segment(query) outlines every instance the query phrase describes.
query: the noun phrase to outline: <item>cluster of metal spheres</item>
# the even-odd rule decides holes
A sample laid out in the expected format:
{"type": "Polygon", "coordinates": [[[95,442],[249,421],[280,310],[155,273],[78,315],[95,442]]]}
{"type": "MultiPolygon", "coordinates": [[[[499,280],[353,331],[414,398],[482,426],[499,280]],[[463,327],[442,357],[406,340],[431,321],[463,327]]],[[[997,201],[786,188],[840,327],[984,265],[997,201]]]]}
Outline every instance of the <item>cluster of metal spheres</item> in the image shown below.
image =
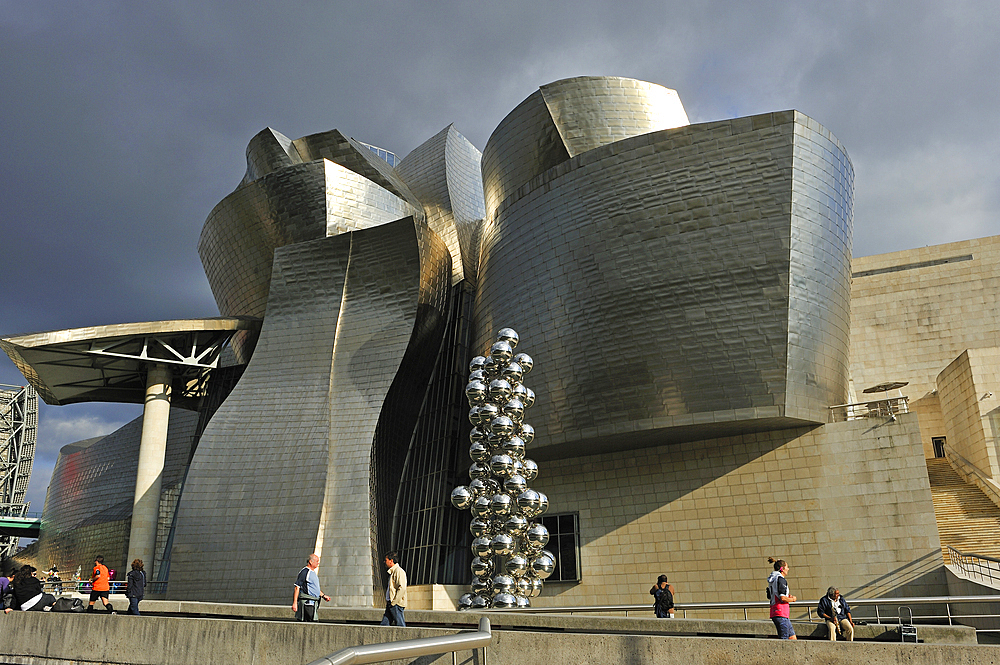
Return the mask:
{"type": "Polygon", "coordinates": [[[453,489],[450,502],[458,509],[469,509],[473,516],[470,529],[473,536],[472,593],[462,595],[458,609],[513,608],[530,606],[530,598],[540,595],[543,580],[552,574],[556,556],[544,548],[550,535],[541,523],[531,521],[548,510],[548,497],[526,485],[538,475],[537,463],[525,457],[525,450],[534,440],[534,429],[523,421],[525,411],[535,402],[535,394],[522,383],[534,365],[531,357],[524,353],[513,354],[520,338],[514,330],[506,328],[500,330],[487,356],[476,356],[471,362],[466,394],[471,408],[469,415],[473,428],[470,434],[470,484],[453,489]]]}

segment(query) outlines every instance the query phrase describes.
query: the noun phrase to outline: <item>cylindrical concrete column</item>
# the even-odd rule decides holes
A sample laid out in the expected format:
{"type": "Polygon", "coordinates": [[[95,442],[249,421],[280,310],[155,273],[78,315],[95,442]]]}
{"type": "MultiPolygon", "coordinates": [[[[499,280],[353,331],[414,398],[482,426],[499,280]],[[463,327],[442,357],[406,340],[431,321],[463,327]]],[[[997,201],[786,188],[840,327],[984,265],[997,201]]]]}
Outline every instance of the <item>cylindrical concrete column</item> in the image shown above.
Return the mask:
{"type": "Polygon", "coordinates": [[[160,497],[169,419],[171,373],[168,366],[158,364],[148,369],[140,446],[129,544],[128,565],[136,558],[142,559],[147,574],[151,574],[155,547],[160,497]]]}

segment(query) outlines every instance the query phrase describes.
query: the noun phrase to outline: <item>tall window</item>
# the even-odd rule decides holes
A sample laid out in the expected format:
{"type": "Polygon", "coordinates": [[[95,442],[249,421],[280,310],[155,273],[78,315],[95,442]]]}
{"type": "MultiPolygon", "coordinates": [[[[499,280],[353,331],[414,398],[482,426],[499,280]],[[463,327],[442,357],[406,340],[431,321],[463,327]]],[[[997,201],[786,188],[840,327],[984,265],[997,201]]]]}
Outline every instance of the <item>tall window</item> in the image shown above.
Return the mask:
{"type": "Polygon", "coordinates": [[[546,548],[556,555],[556,566],[554,571],[547,581],[580,581],[579,548],[579,528],[578,515],[574,513],[543,516],[542,523],[549,532],[550,539],[546,548]]]}

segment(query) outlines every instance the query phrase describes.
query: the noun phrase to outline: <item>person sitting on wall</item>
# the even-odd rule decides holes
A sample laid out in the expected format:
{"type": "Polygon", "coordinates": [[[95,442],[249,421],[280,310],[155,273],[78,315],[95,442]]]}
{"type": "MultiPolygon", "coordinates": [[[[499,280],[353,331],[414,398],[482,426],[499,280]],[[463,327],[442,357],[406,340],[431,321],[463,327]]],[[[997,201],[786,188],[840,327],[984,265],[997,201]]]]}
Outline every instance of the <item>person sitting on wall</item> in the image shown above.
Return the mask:
{"type": "Polygon", "coordinates": [[[829,641],[836,641],[838,627],[845,641],[853,641],[854,633],[854,626],[849,605],[846,599],[840,595],[839,589],[831,586],[824,597],[818,601],[818,613],[824,620],[829,631],[829,641]]]}
{"type": "Polygon", "coordinates": [[[52,595],[43,592],[42,583],[36,576],[36,570],[33,566],[25,565],[15,574],[3,599],[5,614],[17,609],[23,611],[47,611],[55,604],[56,598],[52,595]]]}
{"type": "Polygon", "coordinates": [[[674,588],[669,584],[667,575],[659,575],[657,582],[650,590],[650,594],[654,596],[654,613],[657,618],[674,618],[675,613],[674,606],[674,588]]]}

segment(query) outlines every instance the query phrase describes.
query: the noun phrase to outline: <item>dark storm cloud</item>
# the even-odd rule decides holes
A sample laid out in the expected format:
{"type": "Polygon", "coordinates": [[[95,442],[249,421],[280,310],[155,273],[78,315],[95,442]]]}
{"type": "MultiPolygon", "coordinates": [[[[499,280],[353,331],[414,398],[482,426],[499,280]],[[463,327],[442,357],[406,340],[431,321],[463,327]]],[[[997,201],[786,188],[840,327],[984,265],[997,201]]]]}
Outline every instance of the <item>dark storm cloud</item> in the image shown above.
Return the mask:
{"type": "MultiPolygon", "coordinates": [[[[820,121],[844,143],[856,167],[855,254],[865,255],[1000,233],[996,212],[1000,199],[997,64],[1000,5],[990,2],[695,2],[299,2],[31,2],[0,0],[0,114],[5,132],[0,154],[0,334],[218,314],[195,249],[207,213],[241,180],[248,139],[267,125],[293,138],[334,128],[403,155],[451,122],[481,150],[501,118],[541,84],[569,76],[599,74],[635,77],[677,89],[693,123],[794,108],[820,121]]],[[[32,499],[39,508],[53,457],[63,444],[109,430],[139,414],[135,406],[43,407],[32,499]]],[[[0,358],[0,383],[23,384],[23,378],[6,358],[0,358]]]]}

